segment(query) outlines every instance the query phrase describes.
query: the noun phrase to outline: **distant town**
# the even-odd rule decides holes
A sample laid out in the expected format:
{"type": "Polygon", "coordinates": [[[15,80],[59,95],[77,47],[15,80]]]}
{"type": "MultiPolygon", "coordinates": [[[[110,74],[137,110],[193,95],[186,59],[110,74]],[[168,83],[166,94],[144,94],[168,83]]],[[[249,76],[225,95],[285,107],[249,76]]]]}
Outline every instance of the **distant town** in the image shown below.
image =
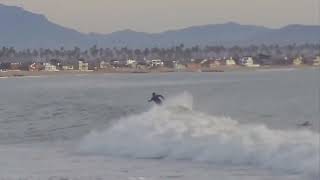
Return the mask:
{"type": "Polygon", "coordinates": [[[287,46],[271,45],[262,45],[258,46],[254,45],[243,47],[235,46],[231,47],[217,46],[209,46],[201,47],[197,46],[191,47],[186,47],[182,44],[171,48],[161,48],[129,49],[125,47],[121,48],[99,48],[95,45],[88,49],[82,50],[77,47],[68,50],[62,47],[58,49],[31,49],[17,50],[12,47],[2,47],[0,50],[0,76],[13,76],[26,75],[20,72],[33,72],[34,74],[41,72],[52,72],[56,73],[63,72],[84,72],[137,73],[160,72],[222,72],[227,70],[240,68],[244,67],[249,68],[292,67],[320,66],[320,44],[286,45],[287,46]]]}

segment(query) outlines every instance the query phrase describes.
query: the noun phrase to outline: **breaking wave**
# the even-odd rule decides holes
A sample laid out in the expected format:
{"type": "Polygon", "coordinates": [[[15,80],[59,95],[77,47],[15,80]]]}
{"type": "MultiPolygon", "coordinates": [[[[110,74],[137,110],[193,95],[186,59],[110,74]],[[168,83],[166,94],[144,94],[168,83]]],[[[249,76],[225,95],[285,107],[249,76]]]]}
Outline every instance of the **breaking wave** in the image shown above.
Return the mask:
{"type": "Polygon", "coordinates": [[[296,173],[306,175],[312,178],[319,177],[319,134],[308,130],[302,131],[293,131],[273,130],[268,128],[264,125],[250,124],[241,124],[234,120],[227,117],[217,117],[198,112],[192,110],[192,96],[187,93],[181,95],[173,98],[160,107],[153,107],[148,111],[144,113],[123,118],[111,127],[103,132],[92,132],[85,137],[80,145],[80,152],[88,153],[135,158],[146,158],[186,160],[228,165],[250,165],[261,168],[265,168],[287,173],[296,173]]]}

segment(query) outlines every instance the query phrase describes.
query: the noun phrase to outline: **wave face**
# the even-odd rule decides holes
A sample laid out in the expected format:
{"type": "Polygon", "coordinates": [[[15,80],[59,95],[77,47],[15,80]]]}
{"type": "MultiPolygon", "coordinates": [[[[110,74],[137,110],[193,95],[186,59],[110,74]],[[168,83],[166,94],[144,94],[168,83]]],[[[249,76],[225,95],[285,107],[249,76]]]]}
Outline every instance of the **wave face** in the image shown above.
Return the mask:
{"type": "Polygon", "coordinates": [[[108,129],[103,132],[92,132],[85,137],[80,145],[80,151],[86,153],[135,158],[145,158],[185,160],[227,165],[246,165],[288,173],[296,173],[306,175],[315,178],[319,177],[319,134],[311,131],[291,131],[273,130],[268,128],[264,125],[250,124],[241,124],[236,121],[226,117],[217,117],[198,112],[192,110],[192,96],[187,93],[183,94],[169,100],[164,105],[159,107],[155,106],[145,113],[130,116],[122,119],[108,129]]]}

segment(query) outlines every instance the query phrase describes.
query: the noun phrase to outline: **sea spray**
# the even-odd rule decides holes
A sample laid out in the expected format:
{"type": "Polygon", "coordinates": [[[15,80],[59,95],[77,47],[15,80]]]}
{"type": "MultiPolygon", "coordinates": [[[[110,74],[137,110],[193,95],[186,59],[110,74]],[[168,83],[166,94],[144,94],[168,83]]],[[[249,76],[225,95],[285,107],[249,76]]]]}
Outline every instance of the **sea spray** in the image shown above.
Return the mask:
{"type": "Polygon", "coordinates": [[[92,132],[85,137],[80,145],[80,151],[87,153],[136,158],[152,158],[159,159],[164,158],[180,160],[180,159],[194,161],[228,165],[250,165],[287,173],[297,173],[306,175],[312,179],[319,177],[319,134],[311,131],[292,131],[272,130],[263,125],[251,124],[241,124],[231,118],[225,117],[216,117],[192,110],[192,96],[187,93],[183,94],[169,100],[161,106],[154,106],[149,111],[139,114],[126,117],[121,119],[110,128],[102,132],[92,132]]]}

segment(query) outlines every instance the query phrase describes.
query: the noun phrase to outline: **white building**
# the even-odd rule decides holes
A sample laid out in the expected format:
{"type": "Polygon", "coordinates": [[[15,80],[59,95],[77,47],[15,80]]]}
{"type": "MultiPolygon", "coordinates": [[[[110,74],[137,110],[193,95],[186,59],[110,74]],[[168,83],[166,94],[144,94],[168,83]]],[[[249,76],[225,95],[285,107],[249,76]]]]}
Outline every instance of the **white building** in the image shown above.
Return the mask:
{"type": "Polygon", "coordinates": [[[127,60],[126,64],[129,65],[136,64],[138,62],[135,60],[130,59],[128,60],[127,60]]]}
{"type": "Polygon", "coordinates": [[[103,61],[101,61],[99,65],[99,68],[102,69],[108,69],[106,68],[110,67],[110,63],[103,61]]]}
{"type": "Polygon", "coordinates": [[[89,64],[83,61],[78,61],[79,65],[79,71],[88,71],[89,69],[89,64]]]}
{"type": "Polygon", "coordinates": [[[62,68],[64,70],[74,70],[74,66],[70,65],[63,65],[62,68]]]}
{"type": "Polygon", "coordinates": [[[155,60],[151,60],[151,66],[154,67],[161,67],[165,64],[164,63],[162,60],[158,59],[153,59],[155,60]]]}
{"type": "Polygon", "coordinates": [[[180,63],[175,61],[173,61],[174,67],[175,70],[180,71],[186,70],[186,65],[180,63]]]}
{"type": "Polygon", "coordinates": [[[231,58],[225,60],[225,64],[228,66],[232,66],[237,64],[236,63],[234,59],[233,61],[233,57],[229,57],[231,58]]]}
{"type": "Polygon", "coordinates": [[[49,63],[45,63],[43,64],[44,66],[44,71],[48,71],[55,72],[59,71],[56,66],[49,63]]]}
{"type": "Polygon", "coordinates": [[[254,64],[254,61],[252,57],[242,57],[239,62],[241,66],[242,65],[248,67],[258,67],[261,65],[257,64],[254,64]]]}
{"type": "Polygon", "coordinates": [[[120,61],[118,60],[111,60],[110,63],[112,66],[119,66],[120,65],[120,61]]]}
{"type": "Polygon", "coordinates": [[[126,65],[132,67],[136,67],[137,63],[137,61],[135,60],[129,59],[128,61],[127,59],[126,65]]]}
{"type": "Polygon", "coordinates": [[[203,59],[200,63],[200,64],[204,64],[208,62],[208,59],[203,59]]]}
{"type": "Polygon", "coordinates": [[[319,67],[320,63],[320,56],[317,56],[315,60],[314,61],[314,65],[318,65],[319,67]]]}
{"type": "Polygon", "coordinates": [[[298,58],[293,59],[293,65],[298,66],[302,64],[303,62],[303,60],[301,56],[300,57],[296,57],[298,58]]]}
{"type": "Polygon", "coordinates": [[[313,60],[313,66],[320,66],[320,56],[317,56],[316,59],[313,60]]]}

